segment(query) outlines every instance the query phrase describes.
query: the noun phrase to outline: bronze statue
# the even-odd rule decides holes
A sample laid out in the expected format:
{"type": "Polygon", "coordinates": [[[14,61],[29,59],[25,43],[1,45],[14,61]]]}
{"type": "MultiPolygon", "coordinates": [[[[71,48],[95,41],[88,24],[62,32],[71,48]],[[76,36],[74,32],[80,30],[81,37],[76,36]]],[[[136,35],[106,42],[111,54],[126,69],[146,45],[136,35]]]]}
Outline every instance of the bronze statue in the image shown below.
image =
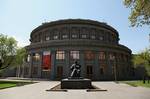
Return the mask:
{"type": "Polygon", "coordinates": [[[80,72],[81,64],[80,66],[76,60],[74,63],[70,68],[72,72],[71,73],[70,77],[73,78],[80,78],[80,72]]]}

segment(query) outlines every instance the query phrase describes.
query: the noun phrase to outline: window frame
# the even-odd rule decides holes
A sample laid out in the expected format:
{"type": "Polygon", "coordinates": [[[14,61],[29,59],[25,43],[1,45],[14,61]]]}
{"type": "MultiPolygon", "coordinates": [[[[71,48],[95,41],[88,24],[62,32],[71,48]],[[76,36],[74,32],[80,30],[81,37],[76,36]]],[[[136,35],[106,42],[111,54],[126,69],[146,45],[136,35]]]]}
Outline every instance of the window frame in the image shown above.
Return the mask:
{"type": "Polygon", "coordinates": [[[61,50],[57,51],[56,52],[56,60],[65,60],[65,51],[61,50]]]}
{"type": "Polygon", "coordinates": [[[73,60],[79,60],[80,58],[80,51],[75,50],[71,50],[73,51],[70,51],[70,59],[73,60]],[[75,56],[74,57],[74,55],[75,55],[75,56]]]}

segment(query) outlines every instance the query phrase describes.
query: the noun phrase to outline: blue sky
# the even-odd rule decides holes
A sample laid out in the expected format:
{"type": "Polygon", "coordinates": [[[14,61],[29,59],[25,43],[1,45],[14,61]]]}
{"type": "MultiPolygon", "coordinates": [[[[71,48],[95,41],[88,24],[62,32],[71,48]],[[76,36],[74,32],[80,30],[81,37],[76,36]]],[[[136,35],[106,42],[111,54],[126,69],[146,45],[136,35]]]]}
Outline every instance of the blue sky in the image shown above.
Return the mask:
{"type": "Polygon", "coordinates": [[[64,19],[72,18],[74,19],[79,18],[96,20],[101,22],[105,22],[113,27],[119,32],[120,36],[120,44],[122,44],[130,48],[133,52],[133,53],[137,53],[141,51],[145,48],[149,46],[150,44],[148,40],[149,39],[148,35],[150,32],[150,27],[146,26],[136,28],[130,27],[130,24],[128,18],[131,9],[127,9],[123,4],[123,0],[0,0],[0,33],[2,33],[6,35],[14,37],[18,42],[19,47],[20,46],[25,46],[30,44],[29,39],[31,31],[35,28],[40,25],[44,22],[55,21],[53,20],[64,19]]]}

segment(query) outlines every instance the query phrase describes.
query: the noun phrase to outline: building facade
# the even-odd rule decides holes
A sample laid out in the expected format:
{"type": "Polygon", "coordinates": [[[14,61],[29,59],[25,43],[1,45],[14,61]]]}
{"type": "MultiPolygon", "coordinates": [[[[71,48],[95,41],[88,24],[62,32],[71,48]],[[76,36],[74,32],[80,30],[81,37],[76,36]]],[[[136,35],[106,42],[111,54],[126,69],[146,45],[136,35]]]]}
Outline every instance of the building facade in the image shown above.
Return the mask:
{"type": "Polygon", "coordinates": [[[132,75],[131,60],[131,50],[123,45],[119,44],[119,35],[117,31],[112,27],[104,23],[96,21],[91,20],[77,19],[67,19],[65,20],[60,20],[42,24],[42,25],[36,28],[31,32],[30,39],[31,44],[28,46],[26,48],[28,54],[27,61],[25,64],[23,73],[24,77],[43,78],[54,80],[66,78],[70,75],[70,67],[76,59],[81,66],[81,76],[87,78],[94,80],[114,80],[115,76],[119,80],[130,79],[132,75]]]}

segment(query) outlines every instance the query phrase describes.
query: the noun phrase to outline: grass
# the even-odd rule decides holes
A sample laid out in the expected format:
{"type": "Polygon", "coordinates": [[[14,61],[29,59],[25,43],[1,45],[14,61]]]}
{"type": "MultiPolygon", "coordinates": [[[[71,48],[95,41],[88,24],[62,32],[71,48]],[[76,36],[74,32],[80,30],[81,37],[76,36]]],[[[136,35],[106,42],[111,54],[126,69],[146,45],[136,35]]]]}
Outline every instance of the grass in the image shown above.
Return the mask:
{"type": "Polygon", "coordinates": [[[0,81],[0,89],[3,89],[12,87],[21,86],[29,84],[33,84],[35,82],[28,82],[14,81],[0,81]]]}
{"type": "Polygon", "coordinates": [[[8,88],[18,86],[15,84],[10,83],[6,83],[4,84],[0,84],[0,89],[8,88]]]}
{"type": "Polygon", "coordinates": [[[132,86],[136,87],[140,86],[150,88],[150,83],[145,82],[147,83],[144,84],[142,80],[140,81],[122,81],[122,82],[132,86]]]}

